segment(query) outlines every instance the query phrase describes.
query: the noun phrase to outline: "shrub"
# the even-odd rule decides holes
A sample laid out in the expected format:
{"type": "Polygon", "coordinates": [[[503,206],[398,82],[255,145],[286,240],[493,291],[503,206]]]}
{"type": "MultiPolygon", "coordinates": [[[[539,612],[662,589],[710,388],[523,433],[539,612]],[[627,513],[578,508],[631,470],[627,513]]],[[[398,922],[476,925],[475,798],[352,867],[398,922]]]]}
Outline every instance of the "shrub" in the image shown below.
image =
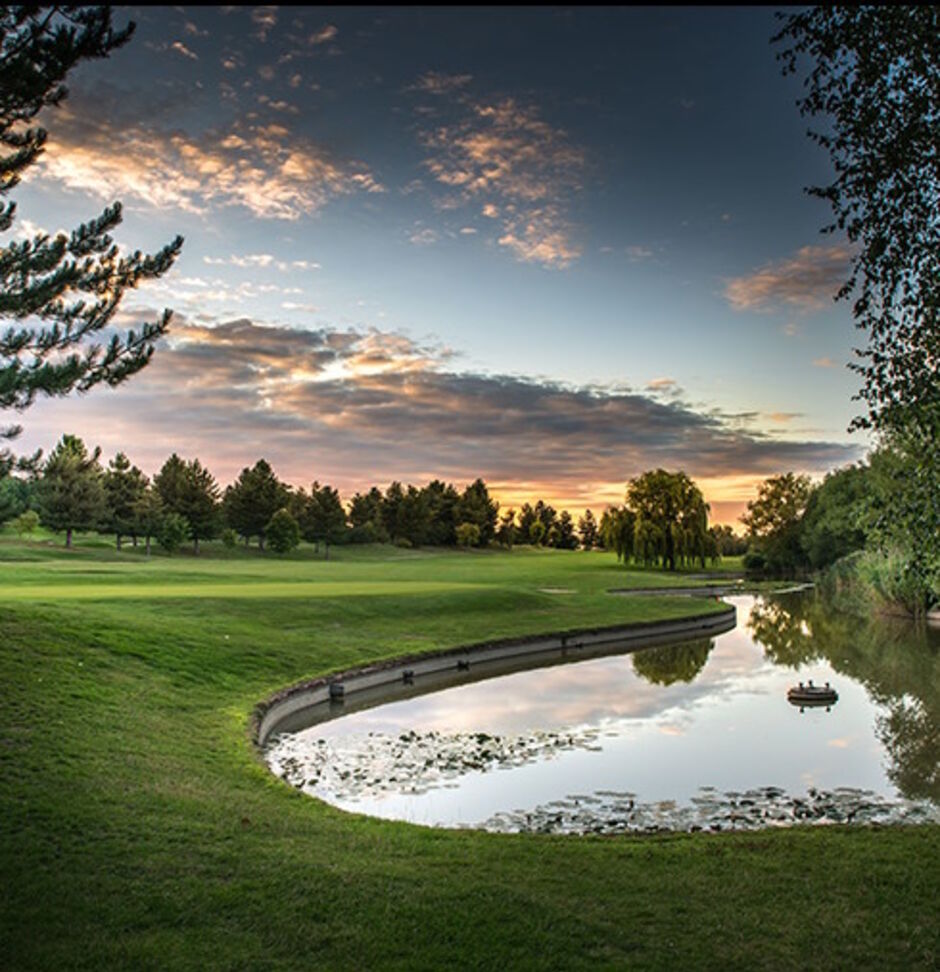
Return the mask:
{"type": "Polygon", "coordinates": [[[40,520],[38,514],[33,510],[27,510],[23,512],[12,521],[12,525],[18,536],[30,535],[38,528],[40,520]]]}
{"type": "Polygon", "coordinates": [[[190,536],[190,526],[188,520],[180,514],[172,512],[164,516],[157,532],[157,540],[161,547],[169,554],[176,552],[179,548],[190,536]]]}
{"type": "Polygon", "coordinates": [[[275,553],[282,554],[288,553],[299,545],[300,539],[300,529],[296,520],[287,509],[283,508],[272,515],[265,529],[265,534],[268,545],[275,553]]]}
{"type": "Polygon", "coordinates": [[[224,547],[228,549],[234,549],[238,541],[238,536],[235,530],[231,528],[227,528],[222,532],[221,539],[224,547]]]}
{"type": "Polygon", "coordinates": [[[479,545],[481,533],[479,525],[472,523],[465,522],[460,524],[456,528],[456,537],[458,546],[469,547],[479,545]]]}

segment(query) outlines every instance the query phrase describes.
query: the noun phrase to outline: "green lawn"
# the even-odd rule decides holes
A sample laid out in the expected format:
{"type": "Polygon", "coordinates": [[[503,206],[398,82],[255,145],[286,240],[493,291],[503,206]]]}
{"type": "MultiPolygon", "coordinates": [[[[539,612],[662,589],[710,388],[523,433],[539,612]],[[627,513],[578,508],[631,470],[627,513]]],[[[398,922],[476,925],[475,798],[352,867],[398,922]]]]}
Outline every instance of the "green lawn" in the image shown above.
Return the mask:
{"type": "Polygon", "coordinates": [[[398,654],[513,635],[676,616],[711,602],[610,597],[607,588],[671,583],[660,574],[624,571],[610,555],[541,551],[433,553],[382,548],[338,548],[327,563],[306,549],[285,560],[241,551],[146,559],[138,552],[116,553],[88,537],[72,552],[4,537],[0,550],[0,968],[86,969],[658,968],[934,968],[938,957],[939,828],[844,829],[652,838],[559,838],[438,831],[344,814],[294,791],[270,775],[252,748],[247,727],[256,701],[300,679],[398,654]]]}

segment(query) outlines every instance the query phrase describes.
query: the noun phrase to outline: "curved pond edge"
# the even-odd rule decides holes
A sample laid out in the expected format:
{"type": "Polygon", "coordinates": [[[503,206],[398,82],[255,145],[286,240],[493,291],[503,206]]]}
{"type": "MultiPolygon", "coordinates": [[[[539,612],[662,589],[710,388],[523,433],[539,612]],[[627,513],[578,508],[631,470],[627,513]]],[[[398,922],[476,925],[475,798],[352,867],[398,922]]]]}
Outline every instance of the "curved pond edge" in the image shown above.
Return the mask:
{"type": "Polygon", "coordinates": [[[250,728],[251,736],[259,751],[282,723],[302,710],[325,703],[336,703],[332,719],[344,714],[343,700],[372,689],[370,706],[381,704],[386,690],[389,697],[404,684],[411,684],[423,675],[469,671],[471,664],[519,659],[532,655],[602,647],[606,645],[628,645],[635,649],[670,642],[723,633],[734,628],[737,619],[734,605],[724,605],[722,609],[680,618],[501,639],[397,657],[307,680],[284,689],[258,704],[253,711],[250,728]]]}

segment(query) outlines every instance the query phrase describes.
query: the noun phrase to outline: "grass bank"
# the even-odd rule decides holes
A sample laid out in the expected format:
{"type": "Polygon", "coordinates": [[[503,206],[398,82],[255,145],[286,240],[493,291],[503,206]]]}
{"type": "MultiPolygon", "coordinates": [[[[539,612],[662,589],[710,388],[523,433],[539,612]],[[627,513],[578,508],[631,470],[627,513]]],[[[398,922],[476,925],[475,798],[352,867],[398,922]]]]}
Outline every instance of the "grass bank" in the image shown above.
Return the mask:
{"type": "Polygon", "coordinates": [[[5,540],[0,543],[0,949],[3,968],[351,968],[785,968],[828,967],[933,968],[937,957],[938,828],[804,831],[652,838],[558,838],[436,831],[345,814],[295,792],[269,774],[252,751],[246,728],[255,702],[294,681],[390,656],[497,637],[679,616],[704,602],[606,595],[607,588],[671,583],[660,575],[625,572],[610,555],[518,550],[510,554],[346,549],[326,563],[305,551],[286,561],[248,554],[150,559],[93,545],[67,552],[5,540]]]}

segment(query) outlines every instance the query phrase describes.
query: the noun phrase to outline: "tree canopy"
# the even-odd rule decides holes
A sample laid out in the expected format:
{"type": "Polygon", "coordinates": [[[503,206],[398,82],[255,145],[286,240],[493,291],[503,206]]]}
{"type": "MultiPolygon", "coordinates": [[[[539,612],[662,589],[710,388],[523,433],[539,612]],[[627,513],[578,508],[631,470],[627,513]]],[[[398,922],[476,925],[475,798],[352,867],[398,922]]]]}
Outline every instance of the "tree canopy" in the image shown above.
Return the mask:
{"type": "Polygon", "coordinates": [[[868,413],[855,419],[853,426],[883,428],[911,422],[931,427],[936,436],[940,409],[940,218],[940,154],[937,147],[940,118],[940,6],[926,5],[819,6],[779,15],[784,23],[773,41],[783,46],[777,54],[786,75],[797,72],[804,60],[810,64],[799,106],[801,114],[824,122],[808,135],[830,154],[836,177],[828,186],[813,186],[806,191],[830,203],[834,220],[823,232],[843,232],[854,247],[851,273],[838,295],[842,300],[854,296],[853,313],[857,325],[869,338],[852,367],[862,376],[861,398],[868,413]]]}

